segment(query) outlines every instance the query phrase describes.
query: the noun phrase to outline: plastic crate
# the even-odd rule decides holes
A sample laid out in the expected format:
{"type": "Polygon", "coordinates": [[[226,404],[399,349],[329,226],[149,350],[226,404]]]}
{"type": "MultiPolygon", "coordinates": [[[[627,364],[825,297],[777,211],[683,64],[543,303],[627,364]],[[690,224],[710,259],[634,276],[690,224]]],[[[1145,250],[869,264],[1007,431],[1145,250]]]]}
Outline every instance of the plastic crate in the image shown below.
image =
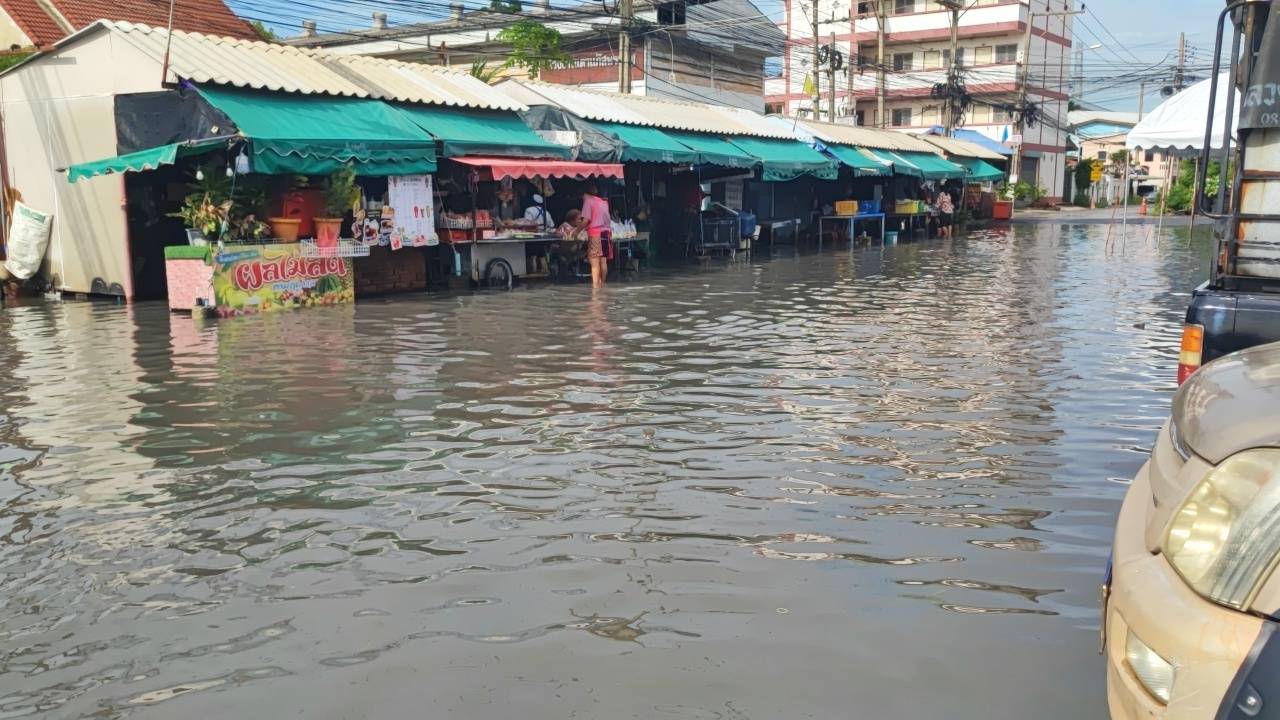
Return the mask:
{"type": "Polygon", "coordinates": [[[859,203],[855,200],[839,200],[834,203],[835,213],[838,215],[855,215],[858,213],[859,203]]]}
{"type": "Polygon", "coordinates": [[[880,201],[874,200],[862,200],[858,202],[858,212],[866,214],[877,214],[881,212],[881,205],[880,201]]]}

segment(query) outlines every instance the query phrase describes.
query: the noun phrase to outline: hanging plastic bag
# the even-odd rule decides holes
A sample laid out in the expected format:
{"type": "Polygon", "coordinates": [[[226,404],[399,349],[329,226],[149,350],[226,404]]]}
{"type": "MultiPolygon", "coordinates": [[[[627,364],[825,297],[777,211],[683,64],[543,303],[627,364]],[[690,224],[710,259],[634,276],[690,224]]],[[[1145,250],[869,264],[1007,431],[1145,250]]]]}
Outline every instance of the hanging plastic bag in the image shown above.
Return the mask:
{"type": "Polygon", "coordinates": [[[35,210],[18,201],[14,206],[13,218],[9,231],[5,269],[14,277],[21,280],[29,279],[38,271],[48,246],[53,215],[35,210]]]}

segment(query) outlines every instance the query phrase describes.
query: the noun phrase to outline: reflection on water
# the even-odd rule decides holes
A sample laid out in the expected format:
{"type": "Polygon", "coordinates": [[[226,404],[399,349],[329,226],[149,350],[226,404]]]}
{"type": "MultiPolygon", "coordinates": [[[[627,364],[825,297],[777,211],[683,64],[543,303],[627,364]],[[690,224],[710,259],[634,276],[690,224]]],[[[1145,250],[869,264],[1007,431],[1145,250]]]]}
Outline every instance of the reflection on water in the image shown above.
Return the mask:
{"type": "Polygon", "coordinates": [[[1201,278],[1207,245],[1170,232],[1104,253],[1104,227],[1039,226],[963,239],[651,273],[597,294],[580,285],[436,299],[415,297],[208,323],[167,314],[161,306],[37,305],[0,313],[0,369],[7,375],[0,428],[0,717],[278,717],[406,717],[430,708],[464,717],[840,717],[856,703],[866,717],[1076,717],[1101,715],[1101,668],[1093,655],[1096,589],[1118,500],[1167,409],[1185,293],[1201,278]]]}

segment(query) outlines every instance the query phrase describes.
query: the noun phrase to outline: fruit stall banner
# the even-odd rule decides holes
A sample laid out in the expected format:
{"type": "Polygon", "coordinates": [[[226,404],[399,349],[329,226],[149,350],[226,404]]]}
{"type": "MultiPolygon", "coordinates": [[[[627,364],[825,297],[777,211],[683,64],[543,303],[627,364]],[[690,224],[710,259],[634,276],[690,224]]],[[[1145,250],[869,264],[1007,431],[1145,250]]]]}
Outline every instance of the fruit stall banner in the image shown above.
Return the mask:
{"type": "Polygon", "coordinates": [[[217,253],[213,257],[213,285],[216,310],[223,317],[304,307],[352,302],[354,298],[354,275],[351,259],[339,257],[310,257],[302,255],[303,247],[299,244],[243,246],[217,253]]]}

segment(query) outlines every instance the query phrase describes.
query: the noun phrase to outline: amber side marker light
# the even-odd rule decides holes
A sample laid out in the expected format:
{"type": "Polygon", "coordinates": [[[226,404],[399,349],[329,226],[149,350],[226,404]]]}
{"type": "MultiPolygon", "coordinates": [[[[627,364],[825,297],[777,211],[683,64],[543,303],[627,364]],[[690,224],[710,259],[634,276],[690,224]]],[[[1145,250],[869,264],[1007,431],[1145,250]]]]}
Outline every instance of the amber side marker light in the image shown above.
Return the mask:
{"type": "Polygon", "coordinates": [[[1179,385],[1186,381],[1202,364],[1202,357],[1204,326],[1197,324],[1185,324],[1181,339],[1177,381],[1179,385]]]}

